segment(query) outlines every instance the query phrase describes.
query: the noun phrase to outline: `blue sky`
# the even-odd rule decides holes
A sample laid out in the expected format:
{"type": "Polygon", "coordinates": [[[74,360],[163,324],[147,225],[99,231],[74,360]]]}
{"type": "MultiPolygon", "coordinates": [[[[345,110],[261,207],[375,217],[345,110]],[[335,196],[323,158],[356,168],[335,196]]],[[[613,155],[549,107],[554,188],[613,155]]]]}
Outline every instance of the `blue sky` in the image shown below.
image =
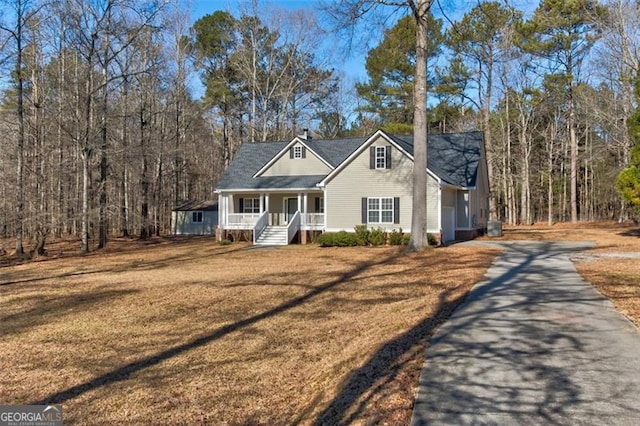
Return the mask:
{"type": "MultiPolygon", "coordinates": [[[[336,69],[344,72],[345,76],[349,77],[355,80],[366,80],[366,73],[364,65],[366,54],[366,49],[361,49],[356,49],[348,54],[341,57],[337,57],[332,65],[336,69]]],[[[191,17],[193,22],[203,15],[210,14],[217,10],[227,10],[237,16],[241,5],[250,3],[230,0],[191,0],[191,17]]],[[[260,4],[291,10],[300,9],[318,10],[318,1],[314,0],[261,0],[260,4]]],[[[340,40],[328,41],[332,44],[338,44],[340,40]]]]}
{"type": "MultiPolygon", "coordinates": [[[[367,76],[364,65],[368,48],[373,47],[382,36],[383,28],[376,24],[375,29],[379,35],[378,39],[372,32],[368,46],[356,46],[351,52],[336,56],[332,65],[336,70],[341,71],[347,79],[355,81],[365,81],[367,76]]],[[[252,0],[185,0],[191,7],[191,19],[193,23],[203,15],[210,14],[217,10],[226,10],[238,17],[241,5],[249,6],[252,0]]],[[[448,20],[457,20],[466,12],[476,5],[478,1],[452,0],[443,0],[433,4],[432,11],[435,16],[443,19],[445,28],[448,26],[448,20]],[[447,15],[443,18],[443,13],[447,15]]],[[[305,9],[318,11],[319,5],[318,0],[257,0],[259,5],[273,6],[290,10],[305,9]]],[[[532,12],[538,2],[526,0],[514,0],[510,3],[515,7],[528,13],[532,12]]],[[[335,47],[341,45],[342,40],[335,35],[333,40],[329,34],[327,42],[335,47]]],[[[386,23],[388,28],[402,15],[395,14],[393,19],[386,23]]]]}

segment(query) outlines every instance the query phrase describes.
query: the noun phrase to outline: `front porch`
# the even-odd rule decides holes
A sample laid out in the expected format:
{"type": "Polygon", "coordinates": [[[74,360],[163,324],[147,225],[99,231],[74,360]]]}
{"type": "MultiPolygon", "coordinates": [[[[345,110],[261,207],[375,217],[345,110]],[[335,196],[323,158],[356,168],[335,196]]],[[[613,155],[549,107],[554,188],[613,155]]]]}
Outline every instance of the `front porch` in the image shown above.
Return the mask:
{"type": "Polygon", "coordinates": [[[324,231],[325,227],[324,199],[322,191],[293,193],[289,192],[241,193],[221,193],[219,200],[220,209],[219,218],[219,224],[220,234],[218,238],[222,239],[226,231],[237,230],[253,231],[253,244],[274,242],[274,235],[278,235],[276,244],[288,244],[300,232],[302,243],[306,243],[306,237],[307,231],[324,231]]]}

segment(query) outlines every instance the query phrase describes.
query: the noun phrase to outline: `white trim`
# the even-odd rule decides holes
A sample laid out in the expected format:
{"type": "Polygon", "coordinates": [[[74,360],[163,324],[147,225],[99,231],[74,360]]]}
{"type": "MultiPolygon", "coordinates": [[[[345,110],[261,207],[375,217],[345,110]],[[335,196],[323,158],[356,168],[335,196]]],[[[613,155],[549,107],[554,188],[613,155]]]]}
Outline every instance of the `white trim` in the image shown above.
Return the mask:
{"type": "Polygon", "coordinates": [[[335,168],[327,161],[307,145],[304,140],[298,137],[295,137],[280,151],[268,162],[251,177],[255,178],[260,176],[268,169],[287,152],[291,147],[297,143],[299,143],[303,146],[310,152],[314,154],[315,156],[332,170],[335,168]]]}
{"type": "Polygon", "coordinates": [[[387,146],[375,146],[374,149],[375,154],[374,157],[374,166],[375,170],[383,170],[387,169],[387,146]],[[378,167],[378,163],[379,157],[378,158],[379,149],[382,153],[382,167],[378,167]]]}
{"type": "MultiPolygon", "coordinates": [[[[437,221],[437,225],[439,229],[442,229],[442,208],[443,210],[442,201],[442,185],[438,185],[437,204],[437,215],[438,219],[437,221]]],[[[427,223],[428,221],[428,215],[427,217],[427,223]]]]}
{"type": "Polygon", "coordinates": [[[324,224],[325,226],[325,232],[328,221],[329,215],[328,216],[328,211],[329,203],[327,202],[328,198],[328,187],[327,189],[326,187],[322,189],[322,192],[324,200],[323,208],[323,212],[325,216],[324,224]]]}
{"type": "Polygon", "coordinates": [[[302,213],[307,214],[308,212],[308,193],[306,192],[304,192],[303,196],[302,209],[299,208],[299,211],[300,209],[302,213]]]}
{"type": "Polygon", "coordinates": [[[381,196],[383,197],[367,197],[367,225],[399,225],[395,223],[395,217],[394,201],[394,197],[381,196]],[[383,209],[382,205],[384,199],[391,200],[391,222],[382,222],[382,215],[383,211],[389,211],[389,209],[383,209]],[[372,211],[377,211],[379,222],[373,222],[369,221],[369,213],[372,211]],[[370,200],[378,200],[378,209],[370,209],[370,200]]]}
{"type": "Polygon", "coordinates": [[[309,187],[305,188],[265,188],[243,189],[227,189],[221,190],[217,193],[232,193],[230,194],[239,193],[250,193],[257,194],[269,192],[281,193],[296,192],[301,192],[308,191],[316,193],[322,191],[322,189],[315,187],[309,187]]]}

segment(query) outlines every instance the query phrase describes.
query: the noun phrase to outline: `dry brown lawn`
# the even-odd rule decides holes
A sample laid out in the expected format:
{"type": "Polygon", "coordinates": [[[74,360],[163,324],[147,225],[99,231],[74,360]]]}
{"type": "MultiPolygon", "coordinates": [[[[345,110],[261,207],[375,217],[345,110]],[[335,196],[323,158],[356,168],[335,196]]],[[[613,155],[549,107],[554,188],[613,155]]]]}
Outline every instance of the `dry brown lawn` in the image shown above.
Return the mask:
{"type": "Polygon", "coordinates": [[[81,256],[62,244],[49,245],[50,258],[16,265],[0,256],[0,399],[4,404],[63,403],[65,424],[337,424],[408,424],[427,339],[464,297],[471,286],[481,278],[496,252],[481,248],[448,247],[407,255],[396,248],[370,248],[324,249],[313,246],[291,246],[275,249],[257,249],[241,244],[220,247],[207,238],[186,239],[155,239],[148,243],[112,241],[107,251],[81,256]]]}
{"type": "Polygon", "coordinates": [[[599,223],[559,224],[550,227],[542,225],[505,228],[503,240],[525,239],[534,240],[590,240],[596,242],[596,248],[585,253],[594,255],[592,259],[586,258],[575,262],[577,270],[585,279],[593,284],[600,292],[611,300],[619,311],[640,327],[640,258],[624,258],[628,256],[640,256],[640,228],[632,225],[623,225],[613,222],[597,222],[599,223]]]}

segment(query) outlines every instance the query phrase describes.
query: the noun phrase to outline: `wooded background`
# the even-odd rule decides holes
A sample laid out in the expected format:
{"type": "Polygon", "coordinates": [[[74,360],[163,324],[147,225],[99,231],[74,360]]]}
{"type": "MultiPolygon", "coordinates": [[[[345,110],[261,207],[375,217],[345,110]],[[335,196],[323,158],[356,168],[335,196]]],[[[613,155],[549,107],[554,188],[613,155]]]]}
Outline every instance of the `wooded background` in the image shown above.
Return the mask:
{"type": "MultiPolygon", "coordinates": [[[[154,0],[4,0],[0,32],[2,78],[0,164],[0,237],[15,238],[17,255],[27,249],[41,251],[48,236],[78,236],[82,252],[107,245],[108,236],[147,236],[170,232],[170,210],[182,200],[213,199],[215,185],[242,142],[289,139],[309,127],[314,137],[368,136],[379,128],[398,134],[411,133],[413,117],[413,79],[415,64],[415,23],[411,17],[400,18],[383,32],[377,22],[358,30],[379,35],[366,58],[366,78],[355,83],[331,67],[336,55],[323,42],[331,25],[331,3],[319,10],[285,10],[252,1],[235,12],[214,11],[191,24],[189,13],[177,2],[154,0]]],[[[458,19],[430,17],[428,38],[429,132],[484,130],[492,190],[491,207],[495,217],[510,224],[628,218],[636,212],[621,199],[614,185],[619,172],[630,164],[634,139],[628,123],[639,103],[633,91],[640,72],[640,1],[543,0],[529,15],[505,2],[476,2],[458,19]]]]}

